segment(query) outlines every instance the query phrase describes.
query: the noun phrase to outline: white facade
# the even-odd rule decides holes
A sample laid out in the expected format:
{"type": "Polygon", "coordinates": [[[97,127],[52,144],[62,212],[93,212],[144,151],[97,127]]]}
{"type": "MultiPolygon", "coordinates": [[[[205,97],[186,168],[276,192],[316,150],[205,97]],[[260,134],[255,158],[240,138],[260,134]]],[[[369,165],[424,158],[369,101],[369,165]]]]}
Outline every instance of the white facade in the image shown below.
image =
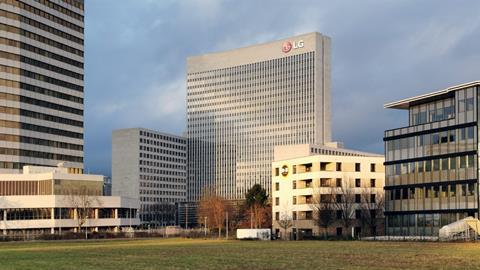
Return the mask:
{"type": "Polygon", "coordinates": [[[116,196],[101,196],[101,190],[103,186],[103,175],[84,175],[78,168],[56,167],[27,167],[23,169],[23,174],[0,174],[0,230],[5,234],[10,234],[19,231],[44,232],[77,231],[79,227],[79,220],[78,211],[88,203],[88,211],[92,213],[81,226],[82,230],[86,227],[93,231],[105,230],[117,231],[122,227],[138,226],[140,222],[136,215],[139,204],[138,200],[116,196]],[[78,195],[82,190],[86,192],[84,196],[78,195]]]}
{"type": "Polygon", "coordinates": [[[273,146],[280,145],[309,143],[322,144],[331,140],[330,121],[330,38],[317,33],[310,33],[272,42],[233,50],[190,57],[187,60],[187,123],[189,184],[188,188],[189,200],[199,200],[202,192],[205,188],[215,188],[219,195],[229,199],[241,199],[250,187],[258,182],[270,192],[271,181],[270,168],[273,157],[273,146]]]}
{"type": "Polygon", "coordinates": [[[76,167],[83,167],[83,154],[84,66],[84,19],[83,0],[63,1],[16,1],[9,0],[0,2],[0,173],[18,173],[24,165],[55,166],[58,162],[65,161],[74,163],[76,167]]]}
{"type": "Polygon", "coordinates": [[[186,142],[184,137],[138,128],[115,130],[112,135],[112,194],[133,198],[140,200],[140,216],[143,222],[154,222],[165,225],[169,225],[175,222],[173,211],[174,203],[186,201],[186,142]],[[167,211],[168,218],[164,217],[167,211]]]}

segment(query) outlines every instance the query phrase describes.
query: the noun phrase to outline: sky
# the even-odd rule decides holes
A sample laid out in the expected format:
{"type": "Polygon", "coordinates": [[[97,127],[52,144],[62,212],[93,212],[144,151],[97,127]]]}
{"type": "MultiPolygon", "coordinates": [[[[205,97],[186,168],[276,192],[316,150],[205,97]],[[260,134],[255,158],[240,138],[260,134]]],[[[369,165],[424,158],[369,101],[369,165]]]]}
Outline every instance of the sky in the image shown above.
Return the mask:
{"type": "Polygon", "coordinates": [[[332,118],[333,140],[344,142],[346,147],[359,150],[383,153],[383,130],[407,125],[407,111],[383,109],[385,103],[480,79],[480,1],[404,0],[351,1],[257,0],[86,0],[85,33],[85,170],[91,173],[111,174],[111,133],[114,129],[141,127],[181,135],[186,128],[186,57],[231,49],[285,38],[309,32],[319,32],[332,38],[332,118]]]}

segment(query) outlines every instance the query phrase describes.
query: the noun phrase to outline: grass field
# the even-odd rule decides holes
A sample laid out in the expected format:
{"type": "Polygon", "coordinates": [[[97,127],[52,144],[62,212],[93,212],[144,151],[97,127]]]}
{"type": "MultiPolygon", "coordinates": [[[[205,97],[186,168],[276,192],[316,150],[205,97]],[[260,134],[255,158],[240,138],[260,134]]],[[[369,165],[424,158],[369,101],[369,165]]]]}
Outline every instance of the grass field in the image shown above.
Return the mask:
{"type": "Polygon", "coordinates": [[[0,243],[0,269],[56,269],[137,269],[259,269],[453,269],[480,269],[480,243],[435,243],[373,242],[311,241],[285,242],[281,241],[263,242],[174,239],[149,239],[147,240],[116,240],[96,241],[9,243],[0,243]]]}

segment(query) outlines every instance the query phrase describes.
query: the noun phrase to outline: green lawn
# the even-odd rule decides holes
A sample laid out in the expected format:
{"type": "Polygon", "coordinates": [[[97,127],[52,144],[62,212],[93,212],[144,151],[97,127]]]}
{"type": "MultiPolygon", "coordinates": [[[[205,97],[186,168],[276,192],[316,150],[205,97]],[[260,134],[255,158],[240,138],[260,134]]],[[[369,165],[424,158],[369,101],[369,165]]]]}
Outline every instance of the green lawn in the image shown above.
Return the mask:
{"type": "Polygon", "coordinates": [[[0,244],[0,269],[47,269],[52,270],[69,269],[191,269],[356,269],[480,269],[480,243],[426,243],[380,242],[306,241],[290,242],[276,241],[267,242],[170,239],[150,239],[146,240],[123,240],[58,242],[4,243],[0,244]]]}

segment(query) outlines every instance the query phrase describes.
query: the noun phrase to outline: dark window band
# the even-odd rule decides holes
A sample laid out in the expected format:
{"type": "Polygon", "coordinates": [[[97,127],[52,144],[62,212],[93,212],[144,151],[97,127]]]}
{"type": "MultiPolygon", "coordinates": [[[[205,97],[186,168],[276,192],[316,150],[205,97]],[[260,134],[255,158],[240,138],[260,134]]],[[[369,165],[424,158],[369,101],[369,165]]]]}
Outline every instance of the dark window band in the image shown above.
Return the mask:
{"type": "Polygon", "coordinates": [[[21,88],[21,89],[40,94],[49,96],[66,100],[81,104],[83,104],[83,98],[70,95],[55,91],[36,86],[16,81],[13,81],[4,79],[0,79],[0,86],[8,87],[13,88],[21,88]]]}
{"type": "Polygon", "coordinates": [[[3,0],[8,4],[17,7],[23,10],[25,10],[31,13],[42,17],[61,25],[71,29],[77,32],[82,33],[84,32],[84,28],[61,18],[52,14],[17,0],[3,0]]]}
{"type": "Polygon", "coordinates": [[[38,164],[26,163],[14,162],[0,161],[0,169],[23,169],[23,166],[44,166],[46,165],[38,164]]]}
{"type": "Polygon", "coordinates": [[[27,24],[31,26],[44,31],[73,42],[78,44],[83,45],[84,41],[80,38],[57,29],[57,28],[52,27],[40,22],[22,15],[3,10],[0,10],[0,17],[5,17],[12,20],[15,20],[21,23],[27,24]]]}
{"type": "Polygon", "coordinates": [[[384,162],[385,166],[397,164],[408,163],[412,162],[430,160],[446,158],[453,157],[470,155],[474,155],[477,154],[477,151],[473,150],[472,151],[458,152],[447,154],[431,156],[422,157],[418,158],[413,158],[409,159],[399,160],[384,162]]]}
{"type": "Polygon", "coordinates": [[[32,118],[48,121],[55,123],[59,123],[69,125],[80,127],[83,127],[83,122],[81,121],[74,120],[56,116],[51,115],[32,111],[28,110],[8,107],[0,106],[0,113],[16,115],[19,115],[32,118]]]}
{"type": "MultiPolygon", "coordinates": [[[[64,7],[54,3],[48,0],[34,0],[34,1],[46,6],[50,8],[58,11],[68,16],[83,22],[84,21],[84,17],[82,15],[72,11],[73,10],[68,9],[64,7]]],[[[83,9],[83,3],[80,7],[80,5],[78,6],[82,11],[83,9]]],[[[61,0],[64,2],[68,3],[67,0],[61,0]]],[[[75,3],[74,6],[76,6],[75,3]]]]}
{"type": "Polygon", "coordinates": [[[465,184],[472,183],[476,183],[479,181],[476,179],[468,179],[466,180],[462,180],[444,181],[432,182],[424,183],[410,184],[400,185],[388,186],[384,186],[384,190],[392,190],[406,188],[416,188],[429,187],[433,187],[446,185],[465,184]]]}
{"type": "Polygon", "coordinates": [[[79,151],[83,151],[83,145],[74,144],[56,141],[47,140],[45,139],[35,138],[24,136],[5,134],[0,134],[0,141],[16,142],[29,144],[46,146],[50,147],[66,149],[79,151]]]}
{"type": "Polygon", "coordinates": [[[404,138],[413,137],[415,136],[427,134],[441,132],[445,131],[458,129],[467,127],[476,126],[476,122],[469,122],[471,123],[467,123],[438,128],[425,130],[421,131],[413,132],[405,134],[386,137],[383,138],[384,141],[390,141],[404,138]]]}
{"type": "Polygon", "coordinates": [[[445,213],[452,213],[465,212],[469,212],[473,211],[477,212],[479,210],[476,208],[465,208],[463,209],[448,209],[428,210],[422,210],[402,211],[384,211],[385,215],[389,216],[396,215],[418,214],[426,214],[445,213]]]}
{"type": "Polygon", "coordinates": [[[28,150],[23,149],[5,148],[0,148],[0,155],[7,155],[24,157],[28,157],[45,159],[58,160],[74,162],[79,162],[79,163],[83,162],[83,157],[60,154],[28,150]]]}
{"type": "Polygon", "coordinates": [[[42,126],[35,125],[26,123],[21,123],[12,121],[4,120],[0,120],[0,127],[11,128],[30,130],[31,131],[50,134],[55,135],[67,137],[79,139],[83,139],[83,134],[59,129],[42,126]]]}
{"type": "Polygon", "coordinates": [[[2,37],[0,37],[0,44],[7,45],[13,47],[19,48],[50,58],[70,65],[75,66],[82,69],[84,68],[84,64],[81,62],[65,57],[61,55],[57,54],[51,52],[31,45],[26,43],[2,37]]]}
{"type": "Polygon", "coordinates": [[[32,98],[28,97],[15,95],[6,93],[0,93],[0,99],[20,102],[38,106],[56,110],[59,110],[65,112],[79,115],[83,115],[83,110],[76,109],[74,108],[61,105],[58,104],[32,98]]]}
{"type": "Polygon", "coordinates": [[[17,34],[37,41],[57,48],[70,53],[83,57],[84,55],[83,51],[64,44],[29,31],[16,27],[0,23],[0,30],[15,34],[17,34]]]}
{"type": "Polygon", "coordinates": [[[71,89],[76,91],[83,92],[83,86],[82,86],[64,81],[36,73],[22,69],[17,68],[3,65],[0,65],[0,72],[3,72],[27,77],[55,85],[71,89]]]}
{"type": "Polygon", "coordinates": [[[47,63],[30,58],[24,56],[11,53],[3,51],[0,51],[0,58],[2,58],[17,61],[34,66],[51,71],[56,73],[74,78],[74,79],[83,80],[84,78],[83,74],[81,74],[65,69],[59,67],[55,65],[51,65],[47,63]]]}

